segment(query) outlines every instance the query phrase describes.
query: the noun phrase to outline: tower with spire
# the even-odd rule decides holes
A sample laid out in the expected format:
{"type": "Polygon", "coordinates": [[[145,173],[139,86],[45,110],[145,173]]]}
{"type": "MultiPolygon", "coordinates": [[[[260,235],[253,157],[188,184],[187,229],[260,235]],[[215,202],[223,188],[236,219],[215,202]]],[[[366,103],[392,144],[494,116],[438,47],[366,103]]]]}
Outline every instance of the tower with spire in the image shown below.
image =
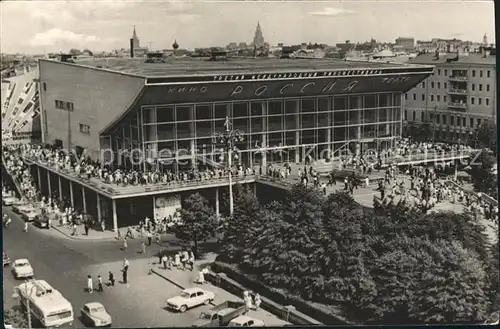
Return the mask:
{"type": "Polygon", "coordinates": [[[135,25],[133,27],[133,34],[132,38],[133,46],[134,50],[136,48],[140,48],[140,42],[136,32],[135,25]]]}
{"type": "Polygon", "coordinates": [[[264,47],[265,43],[261,28],[260,23],[261,22],[258,22],[255,33],[253,41],[253,44],[255,48],[259,48],[264,47]]]}
{"type": "Polygon", "coordinates": [[[488,45],[488,41],[486,33],[485,33],[483,37],[483,47],[487,47],[488,45]]]}

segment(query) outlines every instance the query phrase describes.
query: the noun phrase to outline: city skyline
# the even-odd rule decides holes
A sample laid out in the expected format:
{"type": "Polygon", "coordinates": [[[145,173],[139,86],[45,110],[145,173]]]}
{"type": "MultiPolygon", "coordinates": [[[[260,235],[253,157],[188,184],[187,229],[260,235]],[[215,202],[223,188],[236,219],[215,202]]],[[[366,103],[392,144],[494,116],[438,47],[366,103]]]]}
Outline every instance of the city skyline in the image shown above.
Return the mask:
{"type": "Polygon", "coordinates": [[[260,22],[265,40],[271,44],[296,44],[302,42],[318,42],[332,45],[350,40],[354,42],[368,40],[372,37],[383,42],[393,42],[398,37],[412,37],[416,40],[429,40],[436,37],[480,41],[485,32],[492,43],[495,39],[494,16],[494,2],[458,2],[452,1],[430,2],[377,2],[355,1],[280,2],[160,1],[100,1],[30,2],[2,2],[2,31],[17,31],[11,34],[3,33],[1,44],[3,53],[41,53],[65,51],[71,48],[106,50],[127,48],[134,24],[142,44],[152,44],[153,49],[170,48],[173,41],[177,40],[181,48],[189,48],[226,45],[231,42],[252,42],[257,22],[260,22]],[[27,17],[31,24],[18,24],[27,17]],[[448,13],[447,19],[443,19],[443,12],[448,13]]]}

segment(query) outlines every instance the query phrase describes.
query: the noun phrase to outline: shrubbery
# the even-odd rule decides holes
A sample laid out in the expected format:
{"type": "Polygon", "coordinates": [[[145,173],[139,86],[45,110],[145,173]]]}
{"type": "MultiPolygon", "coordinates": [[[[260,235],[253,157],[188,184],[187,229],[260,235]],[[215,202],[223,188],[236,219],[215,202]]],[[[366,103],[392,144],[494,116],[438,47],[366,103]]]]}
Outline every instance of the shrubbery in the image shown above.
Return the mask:
{"type": "Polygon", "coordinates": [[[336,193],[326,197],[314,189],[297,185],[289,193],[286,201],[261,207],[255,197],[239,188],[235,188],[235,210],[233,218],[227,221],[220,260],[237,265],[242,271],[256,276],[267,285],[314,302],[342,307],[345,316],[359,323],[373,324],[474,323],[483,320],[490,311],[497,287],[492,283],[495,278],[492,263],[496,256],[496,267],[498,271],[498,254],[493,257],[489,251],[483,228],[467,215],[448,212],[426,214],[403,204],[393,205],[376,204],[374,211],[361,208],[347,193],[336,193]]]}

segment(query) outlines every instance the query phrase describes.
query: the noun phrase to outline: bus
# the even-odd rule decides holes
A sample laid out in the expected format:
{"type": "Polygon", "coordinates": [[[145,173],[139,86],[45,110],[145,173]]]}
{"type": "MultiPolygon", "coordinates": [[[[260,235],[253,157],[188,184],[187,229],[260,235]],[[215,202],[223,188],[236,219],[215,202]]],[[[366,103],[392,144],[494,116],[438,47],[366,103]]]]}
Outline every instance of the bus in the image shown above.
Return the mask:
{"type": "Polygon", "coordinates": [[[58,291],[50,286],[48,282],[44,280],[30,280],[16,287],[16,293],[20,298],[20,304],[25,310],[29,307],[32,318],[44,327],[59,327],[67,324],[72,325],[74,320],[74,314],[72,304],[58,291]]]}

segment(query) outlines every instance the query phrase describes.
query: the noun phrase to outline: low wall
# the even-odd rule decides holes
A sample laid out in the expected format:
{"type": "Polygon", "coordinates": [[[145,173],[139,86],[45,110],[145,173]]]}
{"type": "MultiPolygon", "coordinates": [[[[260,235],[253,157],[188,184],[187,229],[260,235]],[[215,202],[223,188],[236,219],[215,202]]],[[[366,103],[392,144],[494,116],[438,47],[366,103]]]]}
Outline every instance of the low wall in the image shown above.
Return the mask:
{"type": "Polygon", "coordinates": [[[208,280],[230,292],[241,295],[244,290],[249,290],[260,294],[263,302],[263,308],[275,314],[280,313],[287,316],[286,320],[294,324],[307,325],[319,325],[323,324],[334,325],[350,325],[354,324],[340,315],[340,309],[335,306],[325,306],[306,301],[299,297],[283,293],[267,286],[261,282],[241,272],[237,269],[230,265],[222,262],[216,261],[211,266],[211,270],[217,273],[214,277],[208,276],[208,280]],[[279,305],[290,305],[284,307],[279,305]],[[264,307],[264,301],[266,301],[266,305],[264,307]]]}

